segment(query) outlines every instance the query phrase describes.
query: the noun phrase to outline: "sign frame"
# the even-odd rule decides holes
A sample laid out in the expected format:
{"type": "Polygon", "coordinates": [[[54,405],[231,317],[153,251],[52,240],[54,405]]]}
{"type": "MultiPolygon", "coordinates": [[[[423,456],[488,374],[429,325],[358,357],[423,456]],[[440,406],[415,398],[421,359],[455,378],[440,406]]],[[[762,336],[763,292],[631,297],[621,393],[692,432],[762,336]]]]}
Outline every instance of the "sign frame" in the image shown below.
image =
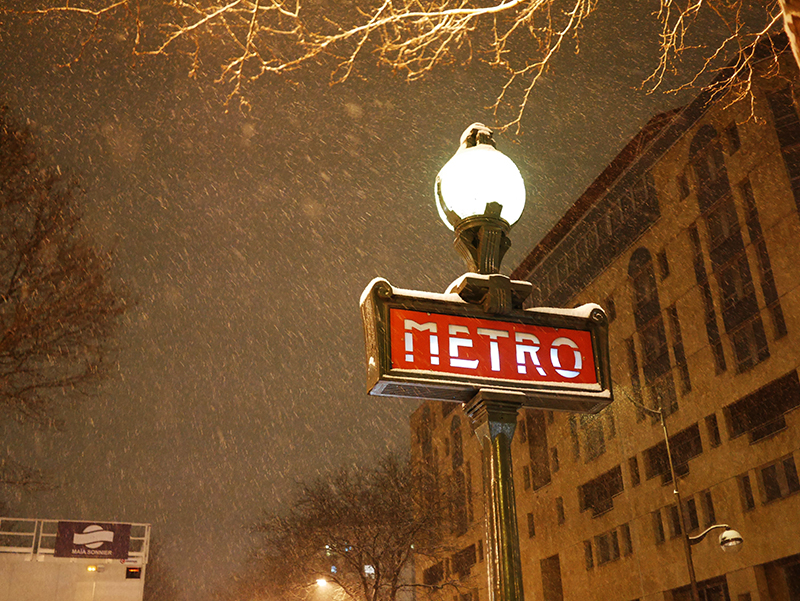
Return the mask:
{"type": "Polygon", "coordinates": [[[361,298],[361,310],[364,328],[367,365],[367,390],[369,395],[466,403],[483,390],[502,392],[515,399],[524,407],[585,413],[597,413],[613,401],[608,340],[608,320],[600,305],[588,304],[572,309],[533,308],[527,309],[511,309],[507,314],[493,315],[486,313],[480,305],[466,302],[456,294],[439,294],[395,288],[384,278],[375,278],[366,288],[361,298]],[[557,382],[505,380],[501,379],[393,368],[391,361],[391,334],[390,313],[391,309],[398,309],[494,321],[501,323],[585,331],[590,333],[597,385],[573,385],[557,382]]]}

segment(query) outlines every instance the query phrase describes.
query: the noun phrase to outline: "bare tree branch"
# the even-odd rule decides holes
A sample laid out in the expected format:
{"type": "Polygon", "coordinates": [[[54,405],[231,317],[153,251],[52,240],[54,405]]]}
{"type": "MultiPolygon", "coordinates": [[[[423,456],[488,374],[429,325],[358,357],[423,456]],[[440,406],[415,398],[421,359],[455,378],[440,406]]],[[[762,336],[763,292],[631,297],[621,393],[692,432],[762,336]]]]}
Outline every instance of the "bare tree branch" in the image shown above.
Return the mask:
{"type": "Polygon", "coordinates": [[[451,530],[450,498],[446,488],[439,486],[436,476],[424,468],[414,466],[390,456],[374,468],[343,470],[331,477],[304,484],[292,502],[290,511],[269,515],[255,529],[263,537],[254,555],[250,573],[239,577],[233,588],[232,598],[277,599],[305,599],[316,586],[315,580],[324,576],[337,598],[355,601],[395,601],[399,592],[413,585],[420,590],[441,591],[442,586],[417,585],[414,581],[412,554],[440,555],[449,550],[446,542],[451,530]]]}
{"type": "Polygon", "coordinates": [[[58,418],[53,405],[87,389],[105,375],[108,364],[108,348],[119,316],[125,311],[125,304],[111,274],[112,262],[109,254],[97,248],[83,227],[77,201],[78,187],[39,158],[28,129],[15,125],[4,108],[0,113],[0,417],[54,426],[58,418]]]}
{"type": "MultiPolygon", "coordinates": [[[[551,66],[554,57],[569,39],[575,38],[598,5],[598,0],[351,0],[347,2],[327,0],[183,0],[146,2],[142,0],[28,0],[32,8],[15,12],[37,18],[69,17],[82,26],[81,40],[74,54],[79,57],[88,43],[96,39],[99,20],[104,19],[112,29],[131,22],[136,33],[131,52],[137,55],[165,55],[174,51],[192,56],[191,74],[197,74],[206,57],[220,84],[226,87],[229,97],[247,103],[248,85],[269,74],[285,74],[299,69],[326,66],[333,84],[347,80],[362,63],[377,61],[413,81],[444,65],[480,60],[505,71],[506,77],[493,105],[499,128],[519,127],[535,85],[551,66]]],[[[770,0],[755,7],[745,0],[650,0],[652,16],[661,25],[658,39],[659,57],[645,83],[651,90],[665,87],[666,77],[678,71],[685,54],[698,53],[706,59],[698,71],[685,73],[675,90],[698,84],[717,69],[718,58],[724,63],[774,31],[782,15],[791,33],[792,9],[799,15],[798,0],[770,0]],[[716,46],[705,48],[701,44],[711,22],[725,32],[716,46]]],[[[736,76],[747,72],[744,64],[736,76]]]]}

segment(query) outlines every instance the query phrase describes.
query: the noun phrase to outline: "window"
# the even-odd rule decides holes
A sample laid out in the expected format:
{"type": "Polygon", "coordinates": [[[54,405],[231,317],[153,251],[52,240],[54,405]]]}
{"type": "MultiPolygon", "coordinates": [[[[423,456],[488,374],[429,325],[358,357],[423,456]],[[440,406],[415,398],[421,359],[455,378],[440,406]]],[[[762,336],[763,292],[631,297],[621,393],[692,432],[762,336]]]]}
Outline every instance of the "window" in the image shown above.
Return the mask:
{"type": "Polygon", "coordinates": [[[634,251],[629,261],[628,272],[634,292],[633,303],[635,325],[638,332],[643,360],[642,365],[646,385],[650,388],[654,406],[662,408],[668,414],[677,409],[674,386],[670,373],[671,369],[665,330],[660,307],[657,287],[650,253],[646,248],[642,247],[634,251]]]}
{"type": "Polygon", "coordinates": [[[585,454],[587,462],[592,460],[602,455],[605,451],[605,440],[602,420],[599,415],[582,415],[581,422],[585,437],[585,454]]]}
{"type": "Polygon", "coordinates": [[[800,162],[797,150],[800,143],[800,122],[794,102],[792,86],[788,86],[782,90],[767,94],[767,98],[773,115],[776,132],[783,156],[785,165],[796,203],[800,206],[800,162]]]}
{"type": "Polygon", "coordinates": [[[565,524],[565,515],[563,499],[562,497],[556,497],[556,503],[557,521],[559,525],[565,524]]]}
{"type": "Polygon", "coordinates": [[[686,394],[691,391],[691,384],[688,367],[682,337],[681,328],[676,305],[672,304],[667,310],[673,342],[673,352],[681,383],[682,394],[686,394]]]}
{"type": "Polygon", "coordinates": [[[741,145],[738,128],[736,123],[732,122],[725,130],[725,134],[728,142],[729,150],[730,154],[734,154],[740,149],[741,145]]]}
{"type": "Polygon", "coordinates": [[[640,484],[640,476],[638,460],[635,455],[628,460],[631,483],[632,488],[640,484]]]}
{"type": "MultiPolygon", "coordinates": [[[[693,425],[677,433],[669,438],[673,467],[677,475],[686,475],[689,471],[688,461],[703,453],[698,424],[693,425]]],[[[647,480],[660,475],[664,484],[670,482],[672,478],[669,465],[666,444],[662,442],[647,449],[642,453],[645,465],[645,475],[647,480]]]]}
{"type": "Polygon", "coordinates": [[[527,513],[527,521],[528,537],[532,539],[535,535],[535,527],[534,516],[532,512],[527,513]]]}
{"type": "Polygon", "coordinates": [[[524,490],[529,490],[531,485],[530,474],[530,469],[527,465],[523,467],[523,486],[524,490]]]}
{"type": "Polygon", "coordinates": [[[721,445],[721,440],[716,413],[713,413],[705,418],[706,427],[708,434],[710,447],[714,448],[721,445]]]}
{"type": "Polygon", "coordinates": [[[712,497],[710,491],[702,491],[700,495],[704,518],[704,527],[708,527],[716,523],[716,516],[712,497]]]}
{"type": "Polygon", "coordinates": [[[608,533],[596,536],[594,539],[594,544],[597,554],[597,562],[598,566],[605,564],[612,560],[612,550],[608,533]]]}
{"type": "Polygon", "coordinates": [[[452,571],[462,579],[467,577],[470,573],[471,567],[477,563],[476,548],[474,544],[473,544],[454,554],[451,558],[452,571]]]}
{"type": "Polygon", "coordinates": [[[614,417],[613,407],[609,405],[602,413],[605,418],[606,424],[606,428],[608,432],[608,438],[611,439],[615,438],[616,434],[616,425],[614,417]]]}
{"type": "Polygon", "coordinates": [[[800,490],[800,482],[793,456],[790,455],[770,465],[760,468],[760,479],[763,503],[768,503],[787,496],[800,490]]]}
{"type": "Polygon", "coordinates": [[[768,250],[763,235],[753,190],[749,181],[745,180],[740,186],[741,195],[744,201],[746,213],[746,219],[751,241],[756,249],[758,273],[764,298],[772,319],[775,339],[781,338],[787,333],[787,329],[772,269],[768,250]]]}
{"type": "Polygon", "coordinates": [[[569,417],[569,422],[570,436],[572,443],[573,459],[577,461],[580,457],[580,441],[578,432],[577,417],[572,413],[569,417]]]}
{"type": "Polygon", "coordinates": [[[684,200],[690,193],[690,189],[686,172],[684,171],[677,176],[677,184],[679,195],[679,200],[684,200]]]}
{"type": "Polygon", "coordinates": [[[748,474],[742,474],[738,479],[739,488],[742,505],[744,511],[748,511],[755,508],[755,502],[752,490],[750,478],[748,474]]]}
{"type": "Polygon", "coordinates": [[[587,571],[593,569],[594,565],[593,553],[592,548],[592,542],[589,540],[585,540],[584,544],[585,564],[587,571]]]}
{"type": "Polygon", "coordinates": [[[694,256],[694,268],[696,281],[701,290],[704,302],[706,331],[715,362],[716,374],[726,371],[726,364],[718,327],[716,313],[709,284],[699,235],[696,225],[691,225],[688,229],[689,237],[694,256]]]}
{"type": "Polygon", "coordinates": [[[556,555],[540,560],[540,565],[542,577],[542,583],[543,601],[563,601],[564,599],[559,557],[556,553],[556,555]]]}
{"type": "Polygon", "coordinates": [[[518,421],[516,429],[517,434],[519,443],[523,444],[527,443],[527,434],[525,424],[525,420],[524,416],[518,421]]]}
{"type": "Polygon", "coordinates": [[[680,521],[680,516],[679,511],[677,505],[668,506],[667,510],[669,518],[670,534],[671,538],[676,538],[681,536],[683,530],[680,521]]]}
{"type": "Polygon", "coordinates": [[[732,339],[737,366],[737,373],[745,372],[770,356],[767,340],[760,315],[756,314],[752,319],[746,322],[736,330],[729,333],[732,339]]]}
{"type": "Polygon", "coordinates": [[[659,273],[661,280],[665,279],[669,276],[670,272],[669,264],[666,252],[664,249],[657,254],[657,260],[659,269],[659,273]]]}
{"type": "Polygon", "coordinates": [[[622,541],[622,555],[625,556],[631,555],[633,551],[632,546],[632,541],[630,529],[630,525],[626,523],[621,525],[619,530],[622,541]]]}
{"type": "Polygon", "coordinates": [[[730,437],[735,438],[745,433],[749,434],[750,442],[754,443],[782,430],[787,426],[783,414],[800,405],[800,383],[796,369],[786,375],[773,381],[755,392],[725,407],[724,412],[730,437]]]}
{"type": "Polygon", "coordinates": [[[558,472],[560,468],[559,463],[558,451],[557,447],[551,447],[551,454],[552,472],[554,473],[558,472]]]}
{"type": "Polygon", "coordinates": [[[614,468],[578,487],[578,490],[580,511],[591,509],[593,513],[593,518],[613,509],[613,497],[623,492],[624,488],[622,477],[621,467],[619,465],[614,468]]]}
{"type": "Polygon", "coordinates": [[[451,461],[453,471],[460,469],[463,464],[463,450],[461,428],[461,421],[458,415],[457,415],[452,418],[451,425],[452,456],[451,461]]]}
{"type": "Polygon", "coordinates": [[[699,519],[695,499],[690,497],[685,504],[685,520],[686,520],[689,532],[699,529],[699,519]]]}
{"type": "Polygon", "coordinates": [[[646,413],[641,407],[643,403],[637,355],[636,356],[635,344],[633,338],[625,339],[626,352],[628,360],[628,364],[630,375],[631,387],[633,398],[636,404],[636,417],[637,421],[642,421],[645,417],[646,413]]]}
{"type": "Polygon", "coordinates": [[[436,585],[444,579],[444,565],[442,561],[429,567],[423,571],[423,584],[430,586],[436,585]]]}
{"type": "Polygon", "coordinates": [[[526,427],[528,438],[528,444],[530,460],[531,482],[532,490],[537,490],[550,483],[551,477],[549,455],[549,448],[547,436],[547,429],[544,416],[542,412],[530,411],[526,413],[526,427]]]}
{"type": "Polygon", "coordinates": [[[651,520],[656,544],[662,544],[665,540],[665,533],[664,529],[660,510],[655,510],[651,515],[651,520]]]}
{"type": "Polygon", "coordinates": [[[605,302],[605,309],[609,324],[613,322],[616,318],[616,311],[615,302],[612,296],[609,296],[605,302]]]}

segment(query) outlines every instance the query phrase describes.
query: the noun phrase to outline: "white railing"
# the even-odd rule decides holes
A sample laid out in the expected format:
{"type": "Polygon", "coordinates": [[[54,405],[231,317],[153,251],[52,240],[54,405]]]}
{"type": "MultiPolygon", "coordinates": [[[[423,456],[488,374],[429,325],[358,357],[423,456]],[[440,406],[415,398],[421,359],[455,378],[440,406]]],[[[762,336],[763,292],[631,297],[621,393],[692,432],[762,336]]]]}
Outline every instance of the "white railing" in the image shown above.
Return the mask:
{"type": "MultiPolygon", "coordinates": [[[[27,555],[30,560],[35,559],[41,562],[47,556],[53,557],[56,542],[58,522],[70,520],[44,520],[24,518],[0,518],[0,554],[8,554],[27,555]]],[[[148,556],[151,524],[131,524],[130,544],[128,555],[129,560],[136,560],[142,565],[146,565],[148,556]]],[[[115,523],[113,522],[99,522],[103,523],[115,523]]]]}

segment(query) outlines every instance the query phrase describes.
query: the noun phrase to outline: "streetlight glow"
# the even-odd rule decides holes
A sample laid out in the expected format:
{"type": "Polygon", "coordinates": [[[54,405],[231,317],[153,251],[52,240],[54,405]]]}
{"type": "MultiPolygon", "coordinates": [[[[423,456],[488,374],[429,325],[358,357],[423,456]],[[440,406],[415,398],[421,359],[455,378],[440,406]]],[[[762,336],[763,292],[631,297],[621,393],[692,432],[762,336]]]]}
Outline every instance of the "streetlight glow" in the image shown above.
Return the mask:
{"type": "Polygon", "coordinates": [[[514,162],[495,148],[491,130],[482,124],[474,122],[462,135],[459,149],[437,175],[435,188],[436,206],[443,221],[453,231],[463,219],[484,215],[501,218],[511,226],[519,220],[525,205],[525,186],[521,175],[514,162]],[[499,205],[499,212],[493,212],[492,203],[499,205]]]}
{"type": "Polygon", "coordinates": [[[324,578],[318,578],[316,581],[317,586],[320,587],[325,587],[328,585],[328,581],[324,578]]]}
{"type": "Polygon", "coordinates": [[[444,222],[456,235],[455,245],[459,252],[467,261],[469,271],[481,274],[497,274],[503,257],[511,244],[508,235],[509,229],[519,220],[525,205],[525,186],[521,175],[514,162],[497,150],[491,129],[480,123],[473,123],[462,133],[459,149],[440,171],[435,181],[435,200],[438,212],[444,222]]]}

